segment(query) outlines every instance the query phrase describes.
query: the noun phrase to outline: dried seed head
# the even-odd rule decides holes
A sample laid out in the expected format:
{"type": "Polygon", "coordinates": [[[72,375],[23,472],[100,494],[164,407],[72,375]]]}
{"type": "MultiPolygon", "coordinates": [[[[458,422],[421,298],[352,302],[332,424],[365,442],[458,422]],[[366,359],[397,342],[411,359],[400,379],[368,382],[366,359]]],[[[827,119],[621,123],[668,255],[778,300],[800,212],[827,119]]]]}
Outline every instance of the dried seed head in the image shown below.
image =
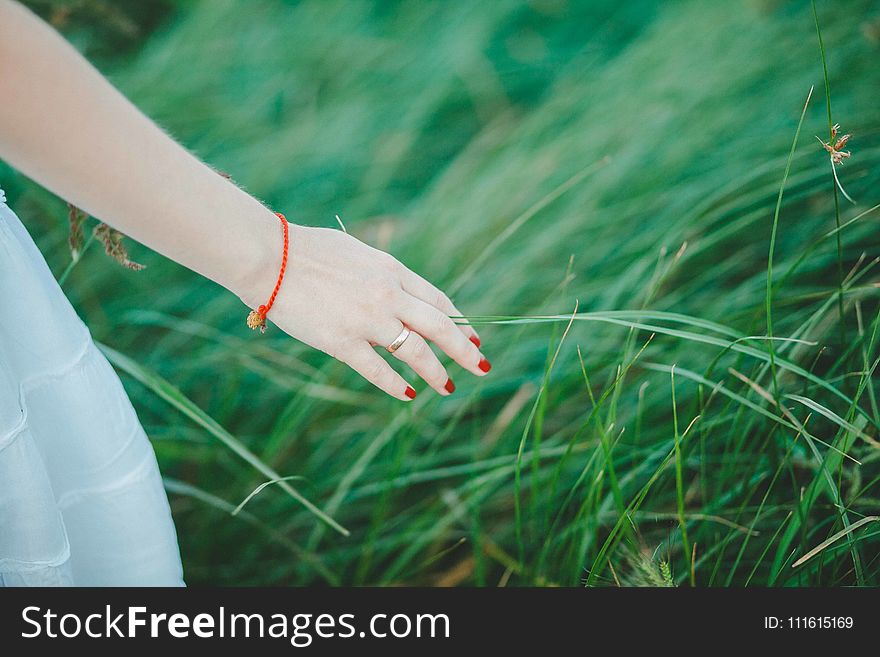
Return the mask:
{"type": "Polygon", "coordinates": [[[72,204],[67,202],[68,212],[68,220],[69,228],[68,243],[73,261],[78,261],[84,244],[83,223],[87,219],[88,215],[72,204]]]}
{"type": "Polygon", "coordinates": [[[123,266],[134,271],[141,271],[145,266],[130,260],[126,249],[123,242],[124,235],[104,223],[99,223],[95,228],[94,233],[95,237],[103,244],[106,254],[111,257],[123,266]]]}
{"type": "Polygon", "coordinates": [[[831,129],[831,138],[829,142],[825,142],[817,136],[817,139],[829,155],[831,163],[832,174],[837,187],[846,199],[855,204],[855,202],[846,191],[841,184],[836,171],[836,165],[840,165],[847,159],[851,157],[851,152],[842,150],[851,138],[851,134],[845,134],[837,138],[840,131],[840,124],[834,124],[831,129]]]}
{"type": "Polygon", "coordinates": [[[835,161],[835,164],[842,164],[843,160],[847,158],[851,157],[851,152],[847,151],[840,151],[835,153],[834,157],[835,161]]]}
{"type": "Polygon", "coordinates": [[[843,149],[851,137],[851,134],[845,134],[837,140],[834,145],[834,150],[839,151],[843,149]]]}
{"type": "Polygon", "coordinates": [[[842,164],[845,159],[851,157],[851,152],[842,150],[851,138],[851,134],[845,134],[837,138],[840,131],[840,124],[834,124],[831,129],[831,142],[826,142],[817,138],[828,153],[833,163],[837,165],[842,164]]]}

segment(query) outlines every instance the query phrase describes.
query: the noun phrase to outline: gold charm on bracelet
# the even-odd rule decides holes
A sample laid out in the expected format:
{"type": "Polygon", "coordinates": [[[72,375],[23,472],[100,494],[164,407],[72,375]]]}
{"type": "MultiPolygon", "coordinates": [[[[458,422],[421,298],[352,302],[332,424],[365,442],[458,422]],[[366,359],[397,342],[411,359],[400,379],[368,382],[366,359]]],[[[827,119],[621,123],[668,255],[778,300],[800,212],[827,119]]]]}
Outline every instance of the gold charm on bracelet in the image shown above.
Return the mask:
{"type": "Polygon", "coordinates": [[[258,311],[254,310],[249,313],[246,321],[249,328],[253,330],[260,329],[261,334],[266,332],[266,320],[258,311]]]}

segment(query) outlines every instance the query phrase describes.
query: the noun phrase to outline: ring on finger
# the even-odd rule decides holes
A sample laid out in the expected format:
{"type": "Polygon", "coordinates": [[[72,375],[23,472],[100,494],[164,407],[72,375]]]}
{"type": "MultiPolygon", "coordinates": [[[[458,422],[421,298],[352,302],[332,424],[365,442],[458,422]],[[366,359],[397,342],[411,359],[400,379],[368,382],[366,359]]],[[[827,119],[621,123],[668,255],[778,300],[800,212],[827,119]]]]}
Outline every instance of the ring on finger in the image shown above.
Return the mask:
{"type": "Polygon", "coordinates": [[[405,325],[403,329],[394,341],[385,348],[389,353],[393,353],[399,349],[407,339],[411,333],[411,330],[407,327],[405,325]]]}

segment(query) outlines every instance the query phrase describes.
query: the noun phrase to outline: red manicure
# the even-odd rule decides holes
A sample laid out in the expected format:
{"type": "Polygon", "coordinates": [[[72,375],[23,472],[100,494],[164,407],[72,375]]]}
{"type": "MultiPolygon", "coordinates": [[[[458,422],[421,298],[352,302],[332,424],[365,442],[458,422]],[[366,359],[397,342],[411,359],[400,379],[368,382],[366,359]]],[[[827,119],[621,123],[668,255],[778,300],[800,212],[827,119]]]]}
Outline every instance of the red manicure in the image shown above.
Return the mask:
{"type": "Polygon", "coordinates": [[[471,336],[469,339],[475,346],[479,348],[481,346],[481,342],[479,338],[475,336],[471,336]]]}
{"type": "Polygon", "coordinates": [[[444,388],[450,394],[454,392],[456,388],[451,378],[448,378],[444,388]]]}
{"type": "Polygon", "coordinates": [[[416,392],[411,386],[407,386],[406,391],[405,389],[405,394],[409,399],[413,399],[415,398],[417,393],[416,392]]]}
{"type": "Polygon", "coordinates": [[[479,369],[484,372],[489,372],[491,368],[491,364],[486,358],[482,358],[478,364],[479,369]]]}

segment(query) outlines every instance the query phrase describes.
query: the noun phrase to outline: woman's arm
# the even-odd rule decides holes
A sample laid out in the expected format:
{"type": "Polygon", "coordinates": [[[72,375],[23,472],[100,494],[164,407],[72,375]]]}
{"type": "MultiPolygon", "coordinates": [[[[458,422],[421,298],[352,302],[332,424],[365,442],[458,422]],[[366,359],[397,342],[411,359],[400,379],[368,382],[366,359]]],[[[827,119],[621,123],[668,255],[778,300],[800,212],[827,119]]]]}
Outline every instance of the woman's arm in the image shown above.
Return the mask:
{"type": "MultiPolygon", "coordinates": [[[[182,148],[128,101],[52,29],[16,2],[0,0],[0,157],[58,195],[142,243],[229,289],[253,309],[266,300],[281,266],[281,241],[278,220],[271,211],[182,148]]],[[[269,318],[292,336],[343,361],[393,397],[407,400],[407,384],[370,346],[390,344],[406,323],[415,332],[396,353],[442,395],[450,392],[447,373],[420,336],[432,340],[463,367],[480,376],[489,368],[476,346],[480,343],[471,327],[457,327],[448,316],[460,314],[444,294],[389,256],[339,231],[290,225],[290,260],[285,280],[269,318]]]]}

